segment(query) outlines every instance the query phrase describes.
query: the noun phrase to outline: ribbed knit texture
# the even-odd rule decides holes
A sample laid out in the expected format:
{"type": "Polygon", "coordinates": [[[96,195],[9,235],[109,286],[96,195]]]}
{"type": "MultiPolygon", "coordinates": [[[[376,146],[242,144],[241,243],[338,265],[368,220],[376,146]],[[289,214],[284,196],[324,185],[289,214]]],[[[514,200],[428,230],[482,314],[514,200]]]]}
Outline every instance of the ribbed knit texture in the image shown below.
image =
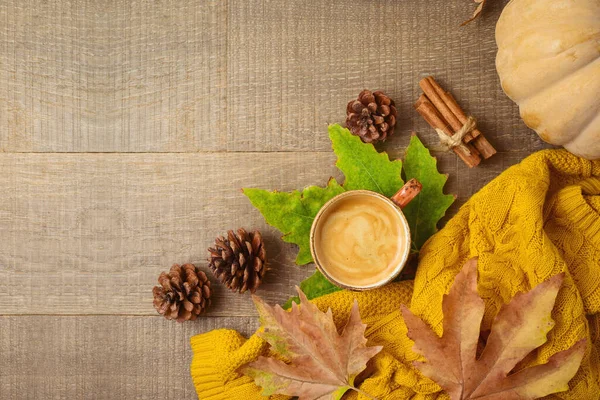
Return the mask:
{"type": "MultiPolygon", "coordinates": [[[[600,394],[598,341],[600,334],[600,202],[600,163],[580,159],[563,150],[548,150],[533,154],[519,164],[508,169],[469,200],[439,233],[433,236],[423,247],[415,281],[391,284],[381,289],[359,293],[343,291],[313,300],[322,309],[332,308],[336,325],[341,326],[346,322],[353,299],[358,298],[362,319],[368,326],[366,334],[370,345],[384,345],[384,350],[375,357],[374,372],[360,386],[362,390],[380,399],[448,399],[436,384],[418,373],[410,363],[419,358],[411,349],[413,343],[406,337],[406,327],[399,312],[400,304],[409,303],[412,311],[423,318],[440,335],[442,330],[442,296],[447,293],[457,273],[469,258],[478,256],[478,291],[487,304],[481,329],[490,329],[492,320],[501,306],[519,292],[526,291],[557,273],[566,272],[566,277],[552,314],[557,324],[548,336],[548,342],[528,358],[529,364],[544,363],[555,353],[568,348],[582,338],[588,338],[588,349],[579,371],[571,381],[569,391],[553,395],[547,398],[581,400],[598,399],[600,394]]],[[[232,330],[218,330],[193,337],[191,342],[194,355],[191,372],[200,399],[261,399],[260,390],[250,379],[234,372],[238,367],[268,351],[268,346],[255,335],[247,340],[232,330]]],[[[352,393],[350,399],[364,398],[352,393]]]]}

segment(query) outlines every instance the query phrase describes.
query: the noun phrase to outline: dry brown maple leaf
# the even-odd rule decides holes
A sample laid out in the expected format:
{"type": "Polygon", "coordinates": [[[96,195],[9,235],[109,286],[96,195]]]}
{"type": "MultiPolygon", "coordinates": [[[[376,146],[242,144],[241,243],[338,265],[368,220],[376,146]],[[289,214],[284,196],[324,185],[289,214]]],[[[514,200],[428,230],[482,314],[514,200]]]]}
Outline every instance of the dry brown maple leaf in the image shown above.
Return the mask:
{"type": "Polygon", "coordinates": [[[486,0],[474,0],[476,4],[477,2],[478,4],[478,6],[474,12],[471,18],[465,21],[460,25],[463,26],[471,22],[477,18],[481,13],[485,4],[486,0]]]}
{"type": "Polygon", "coordinates": [[[257,360],[241,368],[241,372],[253,378],[257,384],[263,388],[263,395],[280,394],[298,396],[300,400],[325,399],[340,399],[345,392],[352,389],[362,393],[367,397],[373,398],[354,387],[354,378],[364,370],[368,361],[381,350],[381,346],[367,347],[364,335],[367,326],[361,322],[357,301],[353,305],[348,322],[340,336],[333,321],[331,310],[324,314],[313,304],[309,302],[301,290],[296,287],[301,301],[300,306],[293,302],[291,311],[286,312],[278,305],[271,307],[255,296],[252,296],[261,319],[262,330],[257,334],[271,345],[272,350],[291,362],[285,363],[277,359],[260,356],[257,360]]]}
{"type": "Polygon", "coordinates": [[[555,326],[550,314],[565,275],[559,274],[538,285],[528,293],[519,293],[507,304],[502,307],[495,318],[485,347],[478,360],[476,354],[481,322],[484,312],[484,303],[477,292],[477,259],[472,259],[466,263],[461,272],[457,275],[448,295],[444,296],[442,307],[444,317],[442,338],[438,337],[423,321],[403,306],[402,311],[408,330],[408,335],[415,343],[413,350],[426,358],[428,362],[414,362],[415,366],[426,376],[438,383],[450,396],[452,400],[521,400],[534,399],[558,392],[568,390],[568,383],[578,370],[585,351],[586,343],[583,339],[571,347],[552,356],[547,363],[523,369],[510,375],[516,364],[531,352],[546,342],[546,334],[555,326]]]}

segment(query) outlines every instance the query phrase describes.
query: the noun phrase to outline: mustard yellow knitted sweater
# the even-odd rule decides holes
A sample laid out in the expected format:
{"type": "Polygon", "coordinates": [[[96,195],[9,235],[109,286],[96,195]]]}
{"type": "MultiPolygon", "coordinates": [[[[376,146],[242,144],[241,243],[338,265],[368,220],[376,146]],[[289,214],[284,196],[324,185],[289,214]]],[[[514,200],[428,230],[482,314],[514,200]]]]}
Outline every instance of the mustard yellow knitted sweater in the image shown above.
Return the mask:
{"type": "MultiPolygon", "coordinates": [[[[549,150],[533,154],[519,164],[508,169],[469,200],[439,233],[434,235],[422,249],[415,282],[394,283],[373,291],[358,293],[343,291],[313,300],[321,309],[332,308],[337,325],[346,323],[353,298],[358,298],[362,319],[368,326],[366,334],[370,345],[382,345],[385,349],[375,357],[375,372],[360,385],[362,390],[380,399],[443,399],[448,398],[435,383],[419,374],[410,363],[418,357],[411,351],[412,343],[406,336],[406,328],[399,311],[400,304],[409,303],[412,311],[423,318],[440,334],[442,329],[442,297],[449,289],[455,276],[467,259],[478,255],[478,291],[487,304],[482,329],[489,329],[493,318],[502,304],[506,303],[518,292],[527,290],[559,272],[566,272],[565,282],[558,296],[553,315],[556,325],[531,362],[543,364],[552,354],[569,347],[581,338],[588,337],[588,349],[580,369],[570,383],[570,390],[547,398],[583,400],[600,398],[599,363],[600,259],[600,162],[592,162],[578,158],[563,150],[549,150]]],[[[194,355],[191,367],[191,374],[200,399],[234,399],[247,400],[262,399],[261,390],[248,378],[234,373],[238,367],[268,350],[264,342],[255,335],[247,340],[235,331],[221,329],[193,337],[191,343],[194,355]]]]}

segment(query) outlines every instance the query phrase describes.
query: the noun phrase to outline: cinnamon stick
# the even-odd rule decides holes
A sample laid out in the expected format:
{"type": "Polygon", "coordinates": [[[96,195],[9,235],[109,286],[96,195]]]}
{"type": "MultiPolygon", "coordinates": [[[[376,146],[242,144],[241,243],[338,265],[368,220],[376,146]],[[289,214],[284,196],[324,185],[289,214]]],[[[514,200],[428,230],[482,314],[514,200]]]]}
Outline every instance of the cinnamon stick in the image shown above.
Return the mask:
{"type": "MultiPolygon", "coordinates": [[[[437,109],[445,120],[447,121],[452,128],[454,132],[459,131],[466,121],[461,122],[457,116],[451,109],[449,104],[447,103],[448,99],[447,93],[443,91],[443,90],[431,76],[423,79],[418,83],[424,93],[437,109]]],[[[464,141],[468,143],[473,140],[473,134],[470,133],[464,136],[464,141]]]]}
{"type": "MultiPolygon", "coordinates": [[[[449,125],[440,114],[436,108],[424,94],[422,94],[417,101],[414,106],[416,110],[428,123],[432,128],[440,130],[449,136],[453,136],[454,132],[449,125]]],[[[463,147],[456,147],[452,149],[470,168],[477,166],[481,162],[481,158],[477,149],[468,142],[463,149],[463,147]],[[468,149],[466,152],[464,148],[468,149]]]]}
{"type": "Polygon", "coordinates": [[[497,151],[495,149],[482,134],[481,135],[475,138],[472,142],[473,144],[478,150],[484,159],[487,159],[494,155],[497,151]]]}
{"type": "MultiPolygon", "coordinates": [[[[464,112],[460,107],[455,99],[452,94],[447,92],[443,92],[443,89],[438,85],[439,90],[441,90],[444,94],[444,101],[446,101],[449,107],[460,122],[464,124],[468,118],[464,112]]],[[[475,129],[472,133],[472,137],[475,138],[481,135],[480,129],[475,129]]],[[[433,81],[433,77],[429,77],[432,79],[433,81]]]]}
{"type": "MultiPolygon", "coordinates": [[[[431,101],[455,132],[459,130],[467,122],[468,118],[451,93],[445,91],[435,80],[431,75],[421,80],[419,84],[425,94],[431,101]]],[[[468,143],[472,142],[484,159],[488,159],[497,152],[483,135],[479,129],[475,129],[470,133],[464,136],[464,142],[468,143]]]]}
{"type": "MultiPolygon", "coordinates": [[[[436,92],[442,92],[442,97],[452,112],[462,124],[466,123],[468,117],[460,107],[454,98],[451,93],[445,92],[430,75],[430,81],[435,82],[436,88],[436,92]]],[[[473,129],[472,135],[472,139],[473,143],[477,149],[486,160],[495,154],[496,154],[496,149],[488,142],[479,129],[473,129]]],[[[465,135],[465,142],[468,139],[465,135]]]]}

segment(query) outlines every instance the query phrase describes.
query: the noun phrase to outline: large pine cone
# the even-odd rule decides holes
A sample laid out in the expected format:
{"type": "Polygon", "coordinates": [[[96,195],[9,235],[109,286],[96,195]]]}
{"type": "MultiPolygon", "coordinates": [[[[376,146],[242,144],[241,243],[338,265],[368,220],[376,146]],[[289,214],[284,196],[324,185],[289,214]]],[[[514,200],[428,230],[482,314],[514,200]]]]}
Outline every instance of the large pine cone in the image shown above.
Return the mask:
{"type": "Polygon", "coordinates": [[[387,137],[392,135],[396,124],[397,112],[394,101],[383,92],[379,91],[372,92],[365,89],[359,94],[358,99],[350,101],[347,106],[347,115],[346,124],[348,128],[353,134],[358,136],[366,143],[371,143],[379,141],[385,141],[387,137]]]}
{"type": "Polygon", "coordinates": [[[156,310],[166,318],[170,320],[175,319],[179,322],[183,322],[187,320],[195,320],[211,303],[210,298],[211,294],[210,283],[205,273],[192,264],[187,263],[182,266],[175,264],[171,267],[169,273],[163,272],[159,276],[158,281],[160,285],[153,288],[154,301],[153,303],[156,310]]]}
{"type": "Polygon", "coordinates": [[[256,231],[249,233],[240,227],[235,234],[231,229],[227,234],[227,239],[221,236],[216,239],[215,246],[208,249],[210,254],[209,263],[209,267],[217,278],[229,288],[235,292],[243,293],[247,290],[254,293],[262,281],[267,270],[266,263],[266,252],[260,231],[256,231]]]}

